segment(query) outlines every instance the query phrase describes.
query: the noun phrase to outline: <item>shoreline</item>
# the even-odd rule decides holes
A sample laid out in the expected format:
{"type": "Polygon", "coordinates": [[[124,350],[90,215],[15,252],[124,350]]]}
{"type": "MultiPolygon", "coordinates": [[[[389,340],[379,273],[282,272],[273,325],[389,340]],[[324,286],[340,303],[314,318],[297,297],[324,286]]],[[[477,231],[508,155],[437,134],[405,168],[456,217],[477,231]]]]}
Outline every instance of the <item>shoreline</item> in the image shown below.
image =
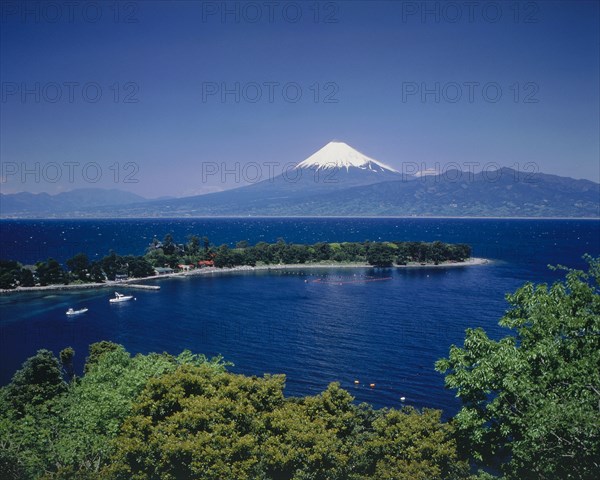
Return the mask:
{"type": "MultiPolygon", "coordinates": [[[[37,292],[111,288],[116,289],[117,287],[136,288],[128,285],[147,281],[189,277],[203,275],[219,274],[292,269],[313,269],[360,268],[381,268],[364,263],[310,263],[308,264],[280,264],[249,266],[239,266],[227,268],[208,267],[184,272],[129,279],[121,281],[108,281],[104,283],[92,283],[61,285],[54,285],[27,287],[18,287],[14,289],[0,289],[0,295],[15,293],[37,292]]],[[[413,263],[405,265],[395,265],[383,268],[408,269],[429,268],[450,268],[474,266],[490,264],[491,260],[483,258],[473,257],[463,262],[428,264],[413,263]]]]}
{"type": "Polygon", "coordinates": [[[446,219],[471,220],[483,220],[487,219],[494,220],[589,220],[600,221],[600,216],[584,216],[580,217],[574,216],[456,216],[416,215],[412,216],[394,215],[350,215],[346,216],[332,215],[255,215],[201,215],[199,216],[178,216],[180,217],[163,216],[99,217],[79,217],[75,216],[69,217],[44,217],[0,216],[0,221],[65,221],[126,220],[171,220],[178,221],[182,220],[231,219],[242,219],[246,220],[259,219],[429,219],[442,220],[446,219]]]}

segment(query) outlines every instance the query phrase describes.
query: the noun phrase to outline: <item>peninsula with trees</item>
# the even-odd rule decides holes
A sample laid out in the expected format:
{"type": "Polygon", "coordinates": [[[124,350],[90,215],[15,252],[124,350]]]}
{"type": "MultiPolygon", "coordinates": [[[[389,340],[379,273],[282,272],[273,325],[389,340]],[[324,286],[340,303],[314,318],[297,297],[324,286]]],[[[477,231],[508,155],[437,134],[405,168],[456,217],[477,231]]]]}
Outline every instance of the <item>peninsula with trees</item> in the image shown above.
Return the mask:
{"type": "Polygon", "coordinates": [[[204,269],[232,269],[236,267],[265,268],[276,266],[294,266],[299,267],[316,266],[399,267],[416,267],[466,264],[471,257],[471,246],[464,244],[450,244],[437,241],[431,243],[390,241],[386,242],[321,242],[309,245],[303,244],[287,243],[281,238],[275,243],[261,242],[251,246],[247,241],[238,241],[233,248],[226,244],[214,246],[207,237],[189,236],[186,243],[177,243],[171,234],[167,234],[161,242],[156,237],[148,247],[144,255],[120,255],[113,251],[99,260],[91,261],[86,253],[79,253],[66,261],[64,266],[52,258],[27,266],[13,260],[0,260],[0,289],[7,290],[54,286],[91,286],[132,279],[159,278],[162,274],[187,273],[204,269]]]}

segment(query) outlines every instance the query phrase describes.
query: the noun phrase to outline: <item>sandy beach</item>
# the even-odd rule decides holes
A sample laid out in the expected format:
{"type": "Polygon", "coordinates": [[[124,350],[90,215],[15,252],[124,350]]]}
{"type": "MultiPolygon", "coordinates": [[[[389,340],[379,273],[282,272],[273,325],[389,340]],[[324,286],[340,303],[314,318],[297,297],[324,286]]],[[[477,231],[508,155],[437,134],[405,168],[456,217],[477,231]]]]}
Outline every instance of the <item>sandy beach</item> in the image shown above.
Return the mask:
{"type": "MultiPolygon", "coordinates": [[[[0,294],[49,291],[91,289],[108,288],[115,289],[123,287],[132,289],[132,284],[137,284],[141,282],[178,278],[185,278],[200,275],[209,275],[232,274],[243,272],[295,269],[350,268],[378,268],[366,263],[310,263],[308,264],[281,264],[250,266],[239,266],[228,268],[220,268],[212,267],[195,269],[187,272],[182,272],[138,278],[133,278],[121,281],[108,281],[104,283],[93,283],[62,285],[54,285],[27,287],[18,287],[14,289],[0,289],[0,294]]],[[[474,257],[462,262],[444,262],[437,265],[431,264],[410,263],[406,265],[396,265],[387,268],[407,269],[426,268],[451,268],[484,265],[492,262],[487,259],[474,257]]]]}

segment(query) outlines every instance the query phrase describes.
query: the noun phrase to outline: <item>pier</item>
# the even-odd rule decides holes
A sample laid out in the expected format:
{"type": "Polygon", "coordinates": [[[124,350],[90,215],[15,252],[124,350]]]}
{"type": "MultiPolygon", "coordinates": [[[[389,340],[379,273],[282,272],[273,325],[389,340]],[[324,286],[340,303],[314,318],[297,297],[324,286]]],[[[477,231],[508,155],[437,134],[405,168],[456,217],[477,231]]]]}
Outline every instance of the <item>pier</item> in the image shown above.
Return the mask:
{"type": "Polygon", "coordinates": [[[160,290],[160,286],[156,285],[133,284],[123,284],[124,287],[141,289],[150,290],[160,290]]]}

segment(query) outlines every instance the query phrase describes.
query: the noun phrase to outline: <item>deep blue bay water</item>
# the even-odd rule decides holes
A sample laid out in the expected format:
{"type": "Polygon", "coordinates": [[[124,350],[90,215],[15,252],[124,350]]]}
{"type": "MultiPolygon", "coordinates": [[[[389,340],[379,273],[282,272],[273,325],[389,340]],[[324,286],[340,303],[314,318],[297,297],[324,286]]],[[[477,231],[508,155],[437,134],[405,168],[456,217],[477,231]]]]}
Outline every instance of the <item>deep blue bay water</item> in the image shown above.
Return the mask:
{"type": "Polygon", "coordinates": [[[286,373],[288,395],[317,394],[332,381],[338,381],[360,401],[368,401],[377,406],[400,406],[399,397],[405,395],[407,404],[444,409],[450,415],[459,407],[453,392],[443,389],[443,377],[434,371],[433,362],[446,355],[451,344],[462,344],[465,328],[482,326],[494,338],[507,333],[496,325],[508,306],[503,297],[527,281],[552,282],[564,274],[547,270],[548,263],[584,268],[582,254],[600,255],[600,222],[592,220],[408,219],[381,218],[313,219],[278,219],[72,220],[0,221],[0,256],[28,263],[51,256],[62,262],[82,250],[92,259],[103,257],[111,248],[120,254],[141,254],[152,239],[170,233],[182,243],[188,234],[207,235],[213,244],[285,240],[300,243],[324,241],[401,240],[464,242],[473,246],[473,255],[493,260],[489,265],[442,269],[323,269],[244,272],[159,281],[161,291],[132,290],[138,301],[117,305],[108,304],[109,289],[0,295],[0,383],[5,385],[22,362],[40,348],[51,348],[56,354],[67,345],[75,348],[78,369],[82,367],[90,343],[106,339],[123,344],[131,353],[165,351],[175,354],[186,348],[211,356],[218,354],[235,363],[233,371],[246,374],[286,373]],[[72,319],[63,314],[68,307],[88,306],[89,313],[72,319]]]}

